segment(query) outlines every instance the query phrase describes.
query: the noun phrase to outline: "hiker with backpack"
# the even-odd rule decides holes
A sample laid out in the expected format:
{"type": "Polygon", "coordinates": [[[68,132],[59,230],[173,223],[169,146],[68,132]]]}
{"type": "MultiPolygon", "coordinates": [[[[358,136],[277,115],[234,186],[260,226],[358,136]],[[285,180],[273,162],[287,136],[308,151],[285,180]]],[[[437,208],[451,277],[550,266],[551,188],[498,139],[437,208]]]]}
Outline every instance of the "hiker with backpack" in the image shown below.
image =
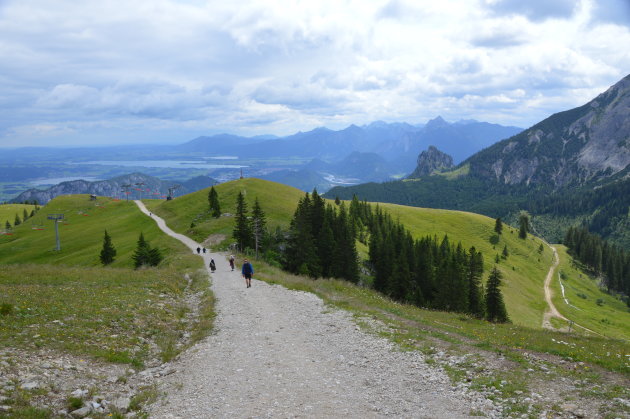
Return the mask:
{"type": "Polygon", "coordinates": [[[245,259],[242,268],[242,275],[245,279],[247,288],[251,287],[251,279],[254,272],[253,266],[251,264],[247,259],[245,259]]]}

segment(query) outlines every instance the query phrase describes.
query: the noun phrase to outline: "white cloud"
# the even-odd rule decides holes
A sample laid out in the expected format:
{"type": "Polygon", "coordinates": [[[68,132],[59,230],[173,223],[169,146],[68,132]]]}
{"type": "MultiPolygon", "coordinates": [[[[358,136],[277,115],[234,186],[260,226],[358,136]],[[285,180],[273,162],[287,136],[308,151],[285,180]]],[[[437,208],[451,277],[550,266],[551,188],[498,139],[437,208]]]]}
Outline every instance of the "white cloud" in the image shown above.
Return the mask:
{"type": "Polygon", "coordinates": [[[170,0],[58,2],[8,0],[0,6],[0,147],[19,136],[24,144],[48,134],[32,127],[72,127],[72,131],[54,130],[48,135],[56,141],[97,138],[109,132],[130,133],[119,137],[147,141],[158,137],[181,141],[187,136],[219,131],[249,134],[271,133],[284,134],[324,125],[336,128],[352,123],[363,124],[377,119],[390,120],[424,121],[440,114],[450,119],[476,119],[527,127],[554,112],[580,105],[625,75],[630,67],[630,55],[619,45],[630,45],[629,11],[621,0],[582,1],[444,0],[439,2],[328,0],[313,2],[288,1],[188,2],[170,0]]]}

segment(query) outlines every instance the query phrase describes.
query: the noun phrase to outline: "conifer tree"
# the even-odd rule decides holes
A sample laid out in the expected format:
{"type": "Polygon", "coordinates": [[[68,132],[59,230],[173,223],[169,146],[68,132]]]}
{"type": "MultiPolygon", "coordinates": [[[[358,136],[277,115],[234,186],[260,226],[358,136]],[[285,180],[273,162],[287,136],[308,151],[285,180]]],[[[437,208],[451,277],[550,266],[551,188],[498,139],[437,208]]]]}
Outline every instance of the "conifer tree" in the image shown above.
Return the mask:
{"type": "Polygon", "coordinates": [[[321,274],[321,268],[317,252],[315,241],[312,230],[312,222],[311,215],[312,205],[308,192],[304,197],[300,199],[289,228],[289,235],[285,252],[285,259],[284,264],[285,268],[291,272],[307,275],[317,279],[321,274]]]}
{"type": "Polygon", "coordinates": [[[15,215],[14,226],[17,226],[21,224],[21,220],[18,214],[15,215]]]}
{"type": "Polygon", "coordinates": [[[486,303],[486,319],[491,322],[504,323],[509,321],[502,294],[500,288],[502,275],[495,265],[489,276],[486,286],[485,305],[486,303]]]}
{"type": "Polygon", "coordinates": [[[25,207],[23,210],[23,217],[22,217],[25,222],[29,217],[29,215],[25,207]]]}
{"type": "Polygon", "coordinates": [[[527,237],[527,233],[529,232],[529,214],[522,210],[519,216],[519,238],[524,239],[528,238],[527,237]]]}
{"type": "Polygon", "coordinates": [[[358,257],[355,240],[344,203],[340,203],[339,212],[336,218],[333,233],[335,237],[336,247],[333,256],[332,272],[335,277],[342,278],[354,283],[358,282],[359,278],[358,257]]]}
{"type": "Polygon", "coordinates": [[[508,248],[507,250],[507,245],[504,245],[504,247],[502,251],[502,257],[505,259],[507,259],[509,255],[508,248]]]}
{"type": "Polygon", "coordinates": [[[258,251],[263,240],[266,232],[266,218],[265,214],[260,205],[257,196],[252,210],[251,229],[253,235],[254,241],[254,245],[258,251]]]}
{"type": "Polygon", "coordinates": [[[498,235],[502,235],[503,225],[501,218],[499,217],[495,220],[495,225],[494,230],[498,235]]]}
{"type": "Polygon", "coordinates": [[[481,253],[476,251],[475,247],[471,247],[469,251],[468,280],[468,312],[472,315],[478,318],[483,317],[483,310],[480,286],[483,273],[483,257],[481,253]]]}
{"type": "Polygon", "coordinates": [[[11,225],[9,221],[7,220],[5,223],[5,228],[7,231],[11,229],[11,225]]]}
{"type": "Polygon", "coordinates": [[[247,215],[247,205],[243,195],[240,191],[237,197],[235,221],[235,226],[233,232],[233,238],[236,240],[238,248],[242,251],[246,248],[250,246],[252,236],[251,227],[247,215]]]}
{"type": "Polygon", "coordinates": [[[332,276],[331,268],[334,250],[336,247],[332,226],[334,222],[334,214],[332,206],[329,204],[326,208],[322,225],[319,231],[317,238],[318,255],[321,267],[321,273],[324,278],[332,276]]]}
{"type": "Polygon", "coordinates": [[[139,268],[145,265],[149,265],[149,258],[150,260],[149,254],[150,248],[149,244],[145,239],[143,233],[141,233],[137,242],[137,246],[132,257],[133,262],[134,260],[134,268],[138,269],[139,268]]]}
{"type": "Polygon", "coordinates": [[[221,215],[220,203],[219,202],[218,194],[215,189],[213,185],[209,192],[208,197],[209,205],[212,217],[219,218],[221,215]]]}
{"type": "Polygon", "coordinates": [[[100,253],[100,260],[103,265],[107,265],[113,262],[115,258],[117,252],[112,243],[111,238],[106,229],[104,233],[103,245],[102,249],[100,253]]]}

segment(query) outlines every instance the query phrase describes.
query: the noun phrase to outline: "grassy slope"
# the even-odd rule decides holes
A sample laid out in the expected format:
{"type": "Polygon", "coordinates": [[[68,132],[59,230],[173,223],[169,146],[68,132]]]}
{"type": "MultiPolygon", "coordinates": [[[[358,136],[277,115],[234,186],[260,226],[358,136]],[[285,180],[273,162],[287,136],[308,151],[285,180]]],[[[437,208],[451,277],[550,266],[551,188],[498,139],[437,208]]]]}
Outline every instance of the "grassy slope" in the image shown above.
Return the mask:
{"type": "MultiPolygon", "coordinates": [[[[461,241],[466,248],[474,246],[484,254],[487,272],[493,266],[495,257],[506,243],[510,254],[507,260],[501,260],[499,266],[505,276],[504,292],[509,313],[514,322],[536,328],[541,326],[543,312],[545,308],[543,289],[544,278],[551,263],[551,252],[546,246],[542,254],[538,254],[539,239],[531,237],[526,240],[517,239],[517,232],[506,225],[502,236],[495,245],[490,242],[494,234],[494,220],[484,216],[464,212],[419,208],[388,204],[379,204],[409,228],[416,237],[437,234],[440,238],[447,233],[452,241],[461,241]]],[[[216,186],[223,212],[234,213],[237,191],[245,191],[250,209],[256,195],[267,215],[269,226],[282,225],[286,227],[303,192],[287,186],[257,179],[241,179],[216,186]]],[[[198,216],[207,212],[207,189],[168,201],[149,201],[149,207],[157,214],[165,218],[168,224],[176,230],[201,241],[211,234],[223,234],[230,236],[233,226],[233,217],[222,217],[217,220],[198,216]],[[197,217],[195,229],[190,229],[190,223],[197,217]]],[[[366,254],[365,249],[359,249],[360,253],[366,254]]]]}
{"type": "Polygon", "coordinates": [[[567,254],[565,246],[557,245],[560,262],[559,271],[552,284],[554,293],[553,300],[558,310],[566,317],[580,325],[595,331],[607,337],[623,339],[630,343],[630,310],[622,301],[600,290],[595,279],[588,276],[573,263],[571,257],[567,254]],[[564,278],[561,282],[564,286],[565,295],[570,305],[567,305],[562,296],[559,277],[561,271],[564,278]],[[597,304],[597,300],[601,300],[601,305],[597,304]]]}
{"type": "MultiPolygon", "coordinates": [[[[23,212],[25,208],[29,215],[34,208],[35,210],[35,205],[15,204],[4,204],[0,206],[0,230],[4,230],[6,222],[7,220],[13,226],[16,213],[20,218],[23,222],[23,212]]],[[[29,222],[29,220],[26,221],[29,222]]]]}
{"type": "MultiPolygon", "coordinates": [[[[509,256],[506,260],[500,259],[498,266],[504,275],[503,291],[509,314],[514,323],[537,329],[541,327],[543,314],[546,309],[543,286],[546,275],[552,263],[552,251],[543,244],[543,253],[538,252],[542,241],[530,235],[526,240],[519,239],[517,230],[505,224],[502,236],[498,238],[494,232],[495,220],[481,215],[466,212],[420,208],[380,203],[379,206],[385,209],[409,228],[414,236],[436,235],[440,238],[447,233],[452,243],[460,241],[467,248],[474,246],[484,254],[486,273],[494,266],[495,256],[507,245],[509,256]]],[[[223,212],[234,213],[237,191],[245,192],[250,209],[256,195],[269,220],[270,226],[281,225],[286,227],[303,192],[282,184],[256,179],[244,179],[216,185],[223,212]]],[[[223,234],[230,237],[233,226],[233,217],[223,217],[217,219],[198,217],[207,213],[207,189],[168,201],[149,201],[149,208],[166,219],[169,226],[200,241],[212,234],[223,234]],[[197,217],[196,228],[190,229],[190,222],[197,217]]],[[[583,325],[608,336],[615,337],[627,336],[628,331],[619,326],[617,331],[609,335],[610,324],[598,321],[583,325]]],[[[619,301],[596,290],[591,291],[610,302],[605,305],[607,310],[614,309],[620,312],[622,317],[628,313],[619,301]]],[[[600,315],[618,325],[611,311],[600,315]]],[[[367,248],[359,244],[358,249],[361,257],[367,257],[367,248]]],[[[580,323],[579,315],[575,320],[580,323]]],[[[569,317],[573,313],[564,313],[569,317]]]]}
{"type": "MultiPolygon", "coordinates": [[[[268,228],[274,228],[279,225],[287,226],[297,206],[298,199],[304,196],[304,192],[285,185],[253,178],[246,178],[225,183],[214,186],[218,194],[222,213],[234,214],[236,210],[236,199],[239,191],[244,193],[249,212],[252,208],[257,196],[263,210],[266,214],[268,228]]],[[[213,218],[208,215],[208,188],[175,199],[171,201],[157,200],[150,200],[144,201],[148,208],[165,219],[170,228],[178,232],[186,234],[198,241],[203,241],[211,234],[223,234],[230,237],[233,229],[234,218],[230,217],[213,218]],[[191,229],[190,225],[193,220],[197,226],[191,229]]]]}
{"type": "Polygon", "coordinates": [[[134,203],[99,197],[97,203],[90,201],[88,195],[72,195],[55,198],[33,218],[34,222],[45,224],[45,231],[33,230],[30,223],[18,226],[12,236],[0,236],[0,302],[13,308],[0,324],[0,347],[4,346],[31,349],[44,346],[119,362],[142,363],[148,355],[145,345],[137,345],[138,341],[156,340],[162,357],[172,356],[174,342],[190,327],[193,336],[203,327],[207,330],[213,314],[211,293],[204,301],[203,316],[196,325],[180,322],[189,310],[183,299],[184,290],[189,286],[183,272],[193,273],[193,286],[202,292],[207,286],[206,277],[195,271],[202,267],[200,258],[194,255],[180,242],[163,234],[149,217],[141,213],[134,203]],[[158,268],[132,270],[132,256],[140,231],[155,246],[161,249],[165,258],[158,268]],[[108,267],[101,267],[98,257],[102,246],[104,228],[108,229],[117,250],[116,261],[108,267]],[[45,219],[48,213],[65,213],[68,225],[60,225],[62,251],[54,251],[55,239],[53,222],[45,219]],[[62,321],[63,326],[53,320],[62,321]]]}
{"type": "MultiPolygon", "coordinates": [[[[187,250],[183,244],[169,238],[161,232],[153,220],[141,213],[133,202],[117,201],[110,198],[99,197],[98,201],[89,201],[89,195],[68,195],[55,198],[26,223],[15,228],[12,236],[0,236],[0,263],[41,263],[90,266],[99,265],[99,256],[103,241],[104,229],[110,234],[118,255],[111,267],[133,267],[131,258],[139,235],[142,231],[150,244],[163,250],[166,265],[173,263],[175,258],[181,258],[180,254],[186,254],[187,250]],[[53,213],[64,213],[67,222],[59,225],[62,251],[55,251],[55,231],[53,221],[47,220],[47,215],[53,213]],[[44,230],[32,230],[32,223],[44,225],[44,230]]],[[[197,263],[196,259],[190,259],[188,265],[197,263]]]]}
{"type": "Polygon", "coordinates": [[[410,207],[392,204],[379,204],[410,229],[415,236],[436,235],[440,238],[446,233],[452,242],[461,241],[465,248],[475,247],[484,254],[486,276],[495,263],[495,254],[500,254],[506,244],[509,254],[507,260],[501,259],[498,265],[504,276],[503,291],[509,315],[513,322],[535,328],[540,328],[545,307],[543,286],[545,277],[551,264],[552,254],[546,245],[543,252],[539,254],[540,239],[530,235],[526,240],[519,239],[517,230],[504,224],[503,234],[499,237],[494,233],[495,220],[485,216],[466,212],[410,207]]]}

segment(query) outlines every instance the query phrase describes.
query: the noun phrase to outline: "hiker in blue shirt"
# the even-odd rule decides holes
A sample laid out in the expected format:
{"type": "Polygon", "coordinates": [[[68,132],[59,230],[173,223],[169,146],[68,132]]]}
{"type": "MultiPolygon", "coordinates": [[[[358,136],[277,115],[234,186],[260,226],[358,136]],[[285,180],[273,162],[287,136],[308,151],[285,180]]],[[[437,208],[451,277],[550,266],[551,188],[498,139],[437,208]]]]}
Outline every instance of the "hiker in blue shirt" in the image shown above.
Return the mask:
{"type": "Polygon", "coordinates": [[[251,264],[246,258],[242,267],[242,275],[245,279],[246,281],[246,286],[247,288],[251,287],[251,279],[254,272],[253,266],[251,264]]]}

